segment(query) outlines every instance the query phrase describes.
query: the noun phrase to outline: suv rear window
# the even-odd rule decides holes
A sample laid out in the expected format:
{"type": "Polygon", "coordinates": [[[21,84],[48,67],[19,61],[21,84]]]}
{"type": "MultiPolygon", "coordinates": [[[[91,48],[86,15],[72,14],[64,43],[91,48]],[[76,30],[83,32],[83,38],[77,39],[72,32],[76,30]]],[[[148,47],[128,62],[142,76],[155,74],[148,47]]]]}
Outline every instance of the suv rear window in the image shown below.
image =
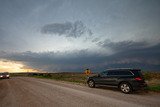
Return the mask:
{"type": "Polygon", "coordinates": [[[131,71],[136,77],[140,77],[138,76],[142,77],[143,77],[143,76],[140,70],[131,70],[131,71]]]}
{"type": "Polygon", "coordinates": [[[119,71],[119,75],[134,75],[129,71],[119,71]]]}

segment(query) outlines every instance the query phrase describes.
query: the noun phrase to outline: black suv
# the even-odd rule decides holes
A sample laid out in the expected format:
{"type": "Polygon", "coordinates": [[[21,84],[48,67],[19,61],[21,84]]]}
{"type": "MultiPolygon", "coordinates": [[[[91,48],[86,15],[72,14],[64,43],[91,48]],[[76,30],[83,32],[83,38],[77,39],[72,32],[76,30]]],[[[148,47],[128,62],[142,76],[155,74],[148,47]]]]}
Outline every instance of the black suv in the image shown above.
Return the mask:
{"type": "Polygon", "coordinates": [[[95,76],[89,77],[87,79],[88,86],[92,88],[96,86],[94,85],[106,85],[115,86],[119,88],[123,93],[129,93],[133,91],[133,90],[137,90],[143,88],[141,87],[146,87],[147,85],[144,80],[143,76],[140,69],[109,69],[107,70],[102,72],[95,76]]]}

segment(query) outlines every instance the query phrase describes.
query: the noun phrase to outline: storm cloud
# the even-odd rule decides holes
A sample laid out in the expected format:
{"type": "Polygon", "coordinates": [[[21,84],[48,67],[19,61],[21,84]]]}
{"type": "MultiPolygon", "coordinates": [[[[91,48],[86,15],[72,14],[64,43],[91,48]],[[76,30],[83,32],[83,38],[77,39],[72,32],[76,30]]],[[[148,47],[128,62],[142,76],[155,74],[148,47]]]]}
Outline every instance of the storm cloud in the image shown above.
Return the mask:
{"type": "Polygon", "coordinates": [[[76,38],[81,36],[85,34],[90,36],[92,35],[92,31],[85,26],[82,22],[83,21],[76,21],[73,23],[69,22],[61,23],[56,23],[45,25],[41,28],[41,32],[44,34],[55,34],[60,35],[58,36],[65,35],[67,37],[71,37],[76,38]]]}
{"type": "Polygon", "coordinates": [[[156,45],[139,49],[138,48],[130,50],[130,51],[122,49],[123,51],[110,55],[101,55],[97,53],[93,53],[86,49],[87,50],[80,50],[61,52],[44,52],[38,53],[27,51],[29,52],[17,53],[12,53],[8,54],[4,53],[0,56],[2,58],[14,61],[18,61],[24,63],[26,66],[43,71],[53,72],[70,71],[75,71],[80,72],[87,68],[89,68],[94,71],[94,72],[103,70],[108,68],[112,68],[117,67],[115,68],[122,67],[136,68],[140,68],[143,70],[152,70],[156,71],[160,69],[160,44],[156,45]]]}
{"type": "Polygon", "coordinates": [[[99,71],[107,68],[122,67],[140,68],[144,70],[151,70],[160,71],[160,7],[160,0],[87,0],[41,0],[37,1],[33,0],[0,0],[0,16],[1,14],[0,23],[0,60],[15,61],[23,63],[26,68],[37,69],[41,71],[55,72],[66,71],[82,71],[87,68],[89,68],[94,71],[99,71]]]}
{"type": "Polygon", "coordinates": [[[138,41],[128,40],[122,41],[114,42],[108,39],[107,39],[103,41],[99,41],[98,40],[97,45],[102,47],[105,48],[109,48],[115,51],[119,51],[117,52],[124,51],[129,51],[132,50],[130,51],[137,49],[143,49],[149,47],[151,46],[149,45],[153,45],[148,43],[149,42],[143,41],[138,41]]]}

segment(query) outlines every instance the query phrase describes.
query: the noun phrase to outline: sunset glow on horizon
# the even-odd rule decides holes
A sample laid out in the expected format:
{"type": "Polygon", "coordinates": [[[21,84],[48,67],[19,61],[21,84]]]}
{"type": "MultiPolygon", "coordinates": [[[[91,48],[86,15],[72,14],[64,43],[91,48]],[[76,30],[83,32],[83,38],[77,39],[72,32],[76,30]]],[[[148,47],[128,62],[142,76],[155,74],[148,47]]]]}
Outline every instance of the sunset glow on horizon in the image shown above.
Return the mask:
{"type": "Polygon", "coordinates": [[[0,72],[8,72],[12,73],[19,72],[36,72],[38,71],[30,68],[25,68],[23,64],[18,62],[10,61],[6,60],[8,61],[4,61],[0,60],[0,72]]]}

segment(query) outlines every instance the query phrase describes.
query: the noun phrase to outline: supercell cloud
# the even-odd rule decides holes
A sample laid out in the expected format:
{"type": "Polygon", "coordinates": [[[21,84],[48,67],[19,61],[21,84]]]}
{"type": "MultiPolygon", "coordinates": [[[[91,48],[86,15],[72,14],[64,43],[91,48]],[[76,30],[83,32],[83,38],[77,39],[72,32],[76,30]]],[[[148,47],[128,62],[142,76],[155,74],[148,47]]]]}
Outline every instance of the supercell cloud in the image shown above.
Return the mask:
{"type": "Polygon", "coordinates": [[[160,49],[160,44],[157,44],[157,45],[149,47],[141,48],[137,48],[130,50],[125,50],[122,45],[122,49],[121,46],[119,48],[120,52],[117,52],[111,55],[102,55],[98,53],[93,53],[88,50],[78,50],[62,52],[48,52],[36,53],[32,52],[14,53],[7,54],[2,52],[0,57],[2,57],[8,60],[17,61],[23,62],[26,66],[27,67],[31,67],[34,69],[38,69],[42,71],[52,72],[65,71],[75,71],[79,72],[85,70],[83,69],[89,68],[95,71],[103,70],[107,68],[120,67],[131,67],[140,68],[148,70],[157,70],[157,72],[160,68],[160,52],[159,47],[160,49]]]}
{"type": "Polygon", "coordinates": [[[100,71],[107,68],[120,67],[140,68],[143,70],[147,70],[160,71],[160,20],[160,1],[156,0],[99,0],[101,1],[93,0],[44,0],[35,1],[33,0],[0,0],[0,16],[1,14],[0,23],[0,61],[13,61],[22,63],[24,67],[39,70],[39,71],[56,72],[72,71],[79,72],[89,67],[93,71],[100,71]]]}

